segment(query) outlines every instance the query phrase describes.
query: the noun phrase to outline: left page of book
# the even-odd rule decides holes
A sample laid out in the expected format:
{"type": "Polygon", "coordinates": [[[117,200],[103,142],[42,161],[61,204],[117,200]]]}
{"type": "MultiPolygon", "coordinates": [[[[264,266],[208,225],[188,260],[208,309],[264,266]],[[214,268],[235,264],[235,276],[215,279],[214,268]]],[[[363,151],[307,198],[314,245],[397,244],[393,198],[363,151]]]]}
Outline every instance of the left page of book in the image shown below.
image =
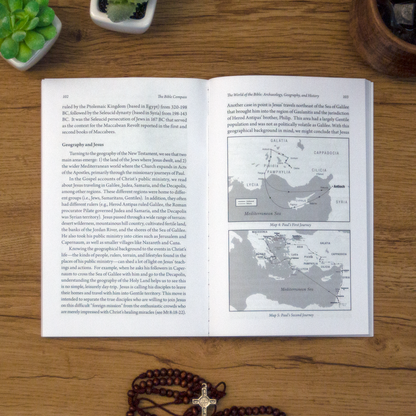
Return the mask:
{"type": "Polygon", "coordinates": [[[207,299],[207,172],[206,168],[207,84],[204,80],[141,78],[120,78],[116,79],[48,79],[42,81],[42,336],[203,336],[208,334],[207,299]]]}

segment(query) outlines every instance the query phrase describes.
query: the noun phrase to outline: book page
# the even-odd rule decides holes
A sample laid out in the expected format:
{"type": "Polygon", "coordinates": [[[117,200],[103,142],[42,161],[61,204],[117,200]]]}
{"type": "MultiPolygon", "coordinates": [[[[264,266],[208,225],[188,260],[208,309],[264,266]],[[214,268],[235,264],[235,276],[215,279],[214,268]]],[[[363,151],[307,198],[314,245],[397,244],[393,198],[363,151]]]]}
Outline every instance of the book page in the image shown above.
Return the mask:
{"type": "Polygon", "coordinates": [[[82,79],[44,80],[42,84],[42,336],[174,336],[207,335],[207,172],[206,168],[207,84],[204,80],[119,78],[115,79],[82,79]]]}
{"type": "Polygon", "coordinates": [[[372,191],[372,84],[364,80],[294,77],[246,77],[216,78],[210,81],[209,172],[209,242],[210,336],[367,336],[372,334],[373,321],[372,308],[372,191]]]}

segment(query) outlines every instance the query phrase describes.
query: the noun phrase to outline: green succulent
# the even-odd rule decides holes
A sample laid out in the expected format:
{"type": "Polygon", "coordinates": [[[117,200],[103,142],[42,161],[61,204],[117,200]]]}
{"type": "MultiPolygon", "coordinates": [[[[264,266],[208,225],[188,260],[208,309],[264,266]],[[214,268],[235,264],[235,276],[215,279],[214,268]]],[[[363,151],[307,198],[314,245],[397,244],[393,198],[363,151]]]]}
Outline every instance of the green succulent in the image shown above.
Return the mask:
{"type": "Polygon", "coordinates": [[[0,0],[0,52],[5,59],[15,58],[22,62],[26,62],[32,57],[33,51],[42,49],[46,41],[54,38],[57,33],[56,29],[52,24],[56,13],[48,6],[49,0],[0,0]]]}
{"type": "Polygon", "coordinates": [[[126,20],[134,14],[136,10],[137,5],[147,3],[148,0],[108,0],[107,10],[107,14],[109,18],[112,22],[120,22],[126,20]]]}

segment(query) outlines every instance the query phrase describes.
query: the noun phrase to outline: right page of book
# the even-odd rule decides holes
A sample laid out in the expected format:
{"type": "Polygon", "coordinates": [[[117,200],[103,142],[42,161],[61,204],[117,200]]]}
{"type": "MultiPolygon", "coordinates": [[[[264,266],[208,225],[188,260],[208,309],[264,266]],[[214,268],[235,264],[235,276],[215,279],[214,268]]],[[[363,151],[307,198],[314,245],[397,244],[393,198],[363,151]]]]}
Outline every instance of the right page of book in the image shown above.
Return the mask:
{"type": "Polygon", "coordinates": [[[210,81],[209,170],[209,315],[211,336],[371,336],[373,332],[373,275],[373,84],[367,80],[355,79],[269,76],[220,77],[210,81]]]}

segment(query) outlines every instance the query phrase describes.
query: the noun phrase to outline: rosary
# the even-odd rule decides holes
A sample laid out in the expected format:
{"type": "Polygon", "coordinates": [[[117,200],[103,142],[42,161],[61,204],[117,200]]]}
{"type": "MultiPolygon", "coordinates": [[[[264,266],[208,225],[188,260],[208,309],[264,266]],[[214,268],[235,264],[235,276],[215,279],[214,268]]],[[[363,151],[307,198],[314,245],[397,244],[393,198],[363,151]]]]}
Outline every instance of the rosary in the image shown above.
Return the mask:
{"type": "Polygon", "coordinates": [[[261,415],[286,416],[286,414],[278,409],[270,406],[248,407],[241,407],[233,406],[222,411],[217,411],[217,403],[225,394],[226,386],[224,382],[221,382],[214,387],[213,385],[197,375],[184,371],[163,368],[159,370],[149,370],[135,378],[132,384],[132,389],[128,391],[128,399],[129,409],[125,416],[135,416],[136,412],[138,416],[157,416],[150,412],[153,409],[160,409],[173,416],[181,416],[172,412],[165,407],[172,405],[193,404],[183,414],[182,416],[198,416],[201,412],[201,416],[207,416],[207,410],[210,405],[215,405],[214,411],[211,416],[253,416],[261,415]],[[172,398],[172,400],[162,404],[157,403],[151,399],[142,395],[158,395],[164,397],[172,398]],[[174,389],[173,386],[177,386],[183,390],[174,389]]]}

